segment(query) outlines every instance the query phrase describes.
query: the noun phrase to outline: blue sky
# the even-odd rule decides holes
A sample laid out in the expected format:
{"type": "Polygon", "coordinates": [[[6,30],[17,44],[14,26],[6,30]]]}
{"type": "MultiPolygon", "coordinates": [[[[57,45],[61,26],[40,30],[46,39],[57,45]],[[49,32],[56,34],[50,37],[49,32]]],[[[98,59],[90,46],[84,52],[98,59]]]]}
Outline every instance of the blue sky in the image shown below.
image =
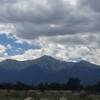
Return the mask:
{"type": "Polygon", "coordinates": [[[41,47],[40,46],[33,43],[34,44],[30,44],[24,41],[25,42],[18,42],[18,39],[12,35],[11,34],[9,35],[4,34],[0,34],[0,44],[6,47],[6,51],[5,51],[8,55],[9,56],[19,55],[24,54],[24,52],[30,49],[40,49],[41,47]]]}

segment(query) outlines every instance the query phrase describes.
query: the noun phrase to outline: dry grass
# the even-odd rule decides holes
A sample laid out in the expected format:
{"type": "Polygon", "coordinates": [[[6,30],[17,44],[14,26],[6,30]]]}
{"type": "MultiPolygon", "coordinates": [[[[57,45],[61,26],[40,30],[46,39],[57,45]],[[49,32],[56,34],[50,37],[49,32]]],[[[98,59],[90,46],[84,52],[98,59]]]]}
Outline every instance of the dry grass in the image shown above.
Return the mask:
{"type": "Polygon", "coordinates": [[[100,100],[100,95],[81,95],[83,94],[79,95],[81,94],[76,92],[74,93],[73,93],[70,91],[43,91],[45,92],[30,90],[26,91],[22,91],[10,90],[0,90],[0,100],[100,100]]]}

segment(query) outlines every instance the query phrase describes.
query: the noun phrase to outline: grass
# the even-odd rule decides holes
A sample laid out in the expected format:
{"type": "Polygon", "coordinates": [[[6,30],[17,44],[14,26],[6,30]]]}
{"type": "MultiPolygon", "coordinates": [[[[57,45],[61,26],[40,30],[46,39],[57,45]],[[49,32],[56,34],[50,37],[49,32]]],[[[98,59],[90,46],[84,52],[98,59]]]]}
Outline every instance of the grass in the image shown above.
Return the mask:
{"type": "Polygon", "coordinates": [[[100,100],[100,95],[79,95],[81,94],[76,92],[74,93],[70,92],[72,91],[43,91],[45,92],[31,90],[27,91],[29,90],[25,91],[27,90],[24,91],[16,90],[0,90],[0,100],[23,100],[27,97],[33,97],[34,99],[32,100],[40,100],[41,97],[41,100],[47,100],[46,98],[48,98],[48,100],[95,100],[100,100]],[[66,98],[68,99],[63,99],[66,98]]]}

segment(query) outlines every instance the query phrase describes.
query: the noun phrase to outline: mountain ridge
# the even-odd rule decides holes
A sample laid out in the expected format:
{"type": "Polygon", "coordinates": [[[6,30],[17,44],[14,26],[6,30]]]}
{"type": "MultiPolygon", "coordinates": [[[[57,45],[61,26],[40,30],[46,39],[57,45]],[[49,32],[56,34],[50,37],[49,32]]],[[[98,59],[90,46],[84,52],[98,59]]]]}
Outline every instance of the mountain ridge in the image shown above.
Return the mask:
{"type": "Polygon", "coordinates": [[[19,80],[19,81],[23,81],[23,82],[31,84],[33,81],[36,84],[38,84],[42,82],[65,82],[70,78],[78,78],[83,81],[82,82],[82,83],[87,84],[93,84],[98,81],[100,80],[100,66],[98,65],[92,64],[86,61],[74,62],[67,62],[58,60],[49,56],[43,56],[34,60],[22,61],[11,60],[7,60],[2,62],[0,62],[0,82],[15,82],[19,80]]]}
{"type": "MultiPolygon", "coordinates": [[[[57,61],[61,63],[74,64],[80,64],[78,63],[84,64],[88,63],[89,64],[95,65],[99,67],[100,65],[97,65],[89,62],[85,60],[83,60],[75,62],[71,61],[69,62],[57,59],[47,55],[43,55],[43,56],[32,60],[28,60],[22,61],[11,59],[7,59],[0,62],[0,64],[9,62],[10,63],[23,63],[30,62],[28,63],[32,62],[30,63],[37,61],[41,61],[46,62],[47,60],[50,61],[57,61]]],[[[23,67],[21,69],[25,68],[27,67],[23,67]]],[[[0,67],[2,68],[1,65],[0,67]]],[[[14,65],[14,67],[15,67],[15,66],[14,65]]],[[[5,67],[4,66],[4,68],[5,68],[5,67]]],[[[8,66],[8,68],[9,68],[9,67],[8,66]]],[[[12,68],[12,67],[11,66],[11,68],[12,68]]]]}

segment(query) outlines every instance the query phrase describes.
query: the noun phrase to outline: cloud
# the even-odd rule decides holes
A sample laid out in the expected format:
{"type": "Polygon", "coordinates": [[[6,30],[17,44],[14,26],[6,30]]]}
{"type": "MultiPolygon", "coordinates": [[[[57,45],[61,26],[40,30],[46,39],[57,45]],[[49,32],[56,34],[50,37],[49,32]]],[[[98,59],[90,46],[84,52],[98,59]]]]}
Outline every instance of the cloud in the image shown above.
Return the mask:
{"type": "Polygon", "coordinates": [[[8,44],[7,47],[7,49],[12,49],[12,48],[11,44],[8,44]]]}
{"type": "Polygon", "coordinates": [[[0,34],[5,34],[6,32],[7,35],[11,33],[12,31],[13,33],[13,25],[11,24],[6,24],[0,23],[0,34]]]}
{"type": "Polygon", "coordinates": [[[100,51],[99,53],[100,49],[100,35],[88,33],[87,34],[79,35],[80,34],[74,35],[59,36],[47,37],[49,38],[45,37],[43,39],[43,37],[39,40],[42,44],[43,49],[44,53],[43,51],[42,54],[46,54],[52,56],[61,60],[69,61],[73,61],[84,60],[91,62],[91,63],[100,64],[100,55],[99,57],[100,51]]]}
{"type": "MultiPolygon", "coordinates": [[[[0,15],[0,22],[8,24],[9,23],[11,24],[13,28],[11,28],[13,33],[16,33],[16,35],[22,38],[29,39],[33,39],[42,36],[53,36],[70,34],[74,34],[88,32],[93,32],[94,29],[94,32],[98,32],[99,30],[93,28],[97,24],[93,21],[95,20],[94,15],[93,17],[91,13],[89,14],[88,14],[89,12],[83,9],[80,8],[84,7],[83,8],[85,7],[83,6],[80,7],[77,3],[81,1],[76,2],[76,6],[73,5],[73,1],[69,2],[69,0],[38,0],[40,1],[32,0],[17,0],[8,2],[7,0],[4,2],[3,0],[1,1],[0,2],[0,6],[1,10],[0,15]]],[[[98,21],[97,22],[99,25],[98,21]]],[[[75,2],[74,3],[75,5],[75,2]]],[[[6,28],[6,25],[5,26],[6,28]]]]}
{"type": "MultiPolygon", "coordinates": [[[[19,53],[15,55],[6,56],[6,59],[13,59],[22,61],[26,60],[30,60],[38,58],[44,55],[48,55],[60,60],[71,61],[77,61],[84,60],[88,61],[92,63],[99,64],[100,66],[100,49],[99,45],[100,41],[100,36],[96,35],[97,34],[92,34],[92,35],[88,33],[89,34],[85,34],[78,36],[80,35],[67,35],[63,37],[64,36],[47,37],[49,38],[45,37],[42,37],[38,39],[37,40],[39,44],[40,42],[41,48],[35,49],[31,48],[31,49],[24,50],[21,54],[19,53]]],[[[31,46],[32,44],[33,43],[35,43],[31,41],[31,46]]]]}
{"type": "Polygon", "coordinates": [[[98,0],[91,0],[91,2],[88,0],[81,0],[81,5],[83,5],[88,8],[94,11],[95,12],[100,13],[100,5],[99,7],[100,1],[98,0]]]}
{"type": "Polygon", "coordinates": [[[53,37],[55,36],[52,37],[48,37],[47,40],[52,42],[53,43],[59,43],[63,45],[70,45],[68,46],[73,45],[78,45],[76,46],[80,45],[87,46],[93,48],[99,48],[100,47],[99,43],[100,45],[100,34],[99,33],[97,34],[85,33],[87,34],[77,34],[71,35],[57,36],[53,37]]]}
{"type": "Polygon", "coordinates": [[[11,56],[10,57],[8,56],[7,58],[13,59],[21,61],[28,60],[30,60],[38,58],[42,56],[42,50],[36,49],[37,50],[30,49],[26,51],[23,53],[23,54],[11,56]]]}
{"type": "Polygon", "coordinates": [[[93,34],[93,33],[97,33],[100,32],[100,25],[99,21],[100,19],[99,4],[99,0],[91,0],[91,2],[88,0],[56,0],[37,0],[39,1],[33,0],[10,0],[11,1],[5,0],[1,0],[0,3],[0,10],[1,8],[0,17],[0,23],[1,27],[0,29],[1,33],[3,29],[4,32],[9,32],[15,34],[19,37],[26,39],[32,39],[37,38],[43,36],[56,36],[61,35],[61,36],[69,34],[84,34],[89,32],[93,34]]]}
{"type": "Polygon", "coordinates": [[[0,56],[2,56],[6,50],[6,47],[5,46],[0,44],[0,56]]]}
{"type": "Polygon", "coordinates": [[[62,59],[67,61],[83,59],[89,61],[93,63],[100,64],[100,51],[100,5],[99,7],[100,1],[98,0],[37,0],[39,1],[33,0],[1,0],[0,3],[0,10],[1,8],[0,15],[0,33],[12,33],[16,38],[16,43],[18,43],[22,44],[27,42],[29,46],[30,45],[34,44],[33,43],[40,46],[41,47],[37,49],[30,48],[26,49],[23,54],[17,54],[13,56],[9,56],[9,58],[20,60],[24,60],[33,59],[41,56],[45,54],[49,55],[62,60],[62,59]]]}

